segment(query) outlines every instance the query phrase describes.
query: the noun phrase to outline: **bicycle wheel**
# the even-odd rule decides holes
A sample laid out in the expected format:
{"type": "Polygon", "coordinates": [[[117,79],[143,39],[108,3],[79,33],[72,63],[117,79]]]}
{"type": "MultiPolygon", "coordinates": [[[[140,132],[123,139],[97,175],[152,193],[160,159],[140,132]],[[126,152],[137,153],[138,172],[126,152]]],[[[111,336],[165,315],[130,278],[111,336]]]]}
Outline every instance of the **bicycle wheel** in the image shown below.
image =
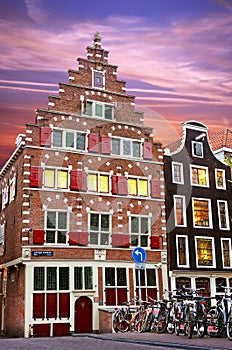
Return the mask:
{"type": "Polygon", "coordinates": [[[230,315],[227,322],[226,329],[226,334],[228,339],[231,340],[232,340],[232,315],[230,315]]]}
{"type": "Polygon", "coordinates": [[[140,311],[136,313],[131,320],[130,327],[130,331],[133,332],[140,332],[141,326],[142,313],[140,311]]]}
{"type": "Polygon", "coordinates": [[[203,338],[205,334],[205,318],[203,317],[199,317],[196,323],[197,331],[197,333],[198,337],[203,338]]]}
{"type": "Polygon", "coordinates": [[[166,331],[167,327],[167,315],[165,310],[161,310],[159,314],[158,319],[157,329],[156,330],[158,334],[164,333],[166,331]]]}
{"type": "Polygon", "coordinates": [[[220,311],[216,311],[216,309],[210,309],[207,316],[207,333],[210,337],[215,338],[217,338],[221,336],[224,330],[225,325],[224,324],[224,320],[223,313],[220,311]]]}
{"type": "Polygon", "coordinates": [[[125,311],[123,310],[118,310],[115,314],[113,318],[113,328],[115,331],[116,332],[121,332],[123,333],[129,331],[130,326],[130,322],[125,318],[126,316],[125,311]]]}

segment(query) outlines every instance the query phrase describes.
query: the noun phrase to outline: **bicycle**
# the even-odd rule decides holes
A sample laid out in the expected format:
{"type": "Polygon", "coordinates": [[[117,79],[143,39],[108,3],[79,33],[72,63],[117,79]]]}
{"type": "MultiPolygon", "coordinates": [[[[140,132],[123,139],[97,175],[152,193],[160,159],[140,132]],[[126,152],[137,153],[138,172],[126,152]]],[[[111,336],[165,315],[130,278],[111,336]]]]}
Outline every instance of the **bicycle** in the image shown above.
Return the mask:
{"type": "Polygon", "coordinates": [[[113,316],[113,320],[112,322],[114,331],[117,333],[119,332],[123,333],[128,332],[130,328],[130,324],[132,317],[133,313],[132,310],[132,306],[134,306],[137,300],[138,299],[132,299],[128,302],[121,303],[127,307],[122,307],[116,310],[113,316]]]}

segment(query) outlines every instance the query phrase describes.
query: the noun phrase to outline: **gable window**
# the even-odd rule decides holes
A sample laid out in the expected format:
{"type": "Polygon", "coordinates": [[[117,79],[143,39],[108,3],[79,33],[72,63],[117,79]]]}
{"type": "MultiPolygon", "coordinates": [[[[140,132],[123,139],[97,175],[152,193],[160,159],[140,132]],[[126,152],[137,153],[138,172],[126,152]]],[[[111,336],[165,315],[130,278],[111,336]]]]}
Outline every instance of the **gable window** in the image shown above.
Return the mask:
{"type": "Polygon", "coordinates": [[[93,74],[92,78],[93,76],[92,86],[94,87],[103,89],[104,88],[105,80],[104,72],[93,70],[93,74]]]}
{"type": "Polygon", "coordinates": [[[172,182],[175,183],[180,184],[184,184],[183,169],[183,165],[182,163],[172,162],[172,182]]]}
{"type": "Polygon", "coordinates": [[[131,216],[129,219],[130,230],[131,240],[131,246],[135,246],[148,247],[148,238],[150,237],[151,231],[150,223],[150,219],[149,217],[137,216],[131,216]]]}
{"type": "Polygon", "coordinates": [[[219,227],[220,229],[224,230],[228,230],[230,228],[229,221],[228,205],[227,201],[219,200],[217,201],[218,209],[219,227]]]}
{"type": "Polygon", "coordinates": [[[223,267],[226,268],[230,268],[232,265],[232,256],[231,243],[231,239],[229,238],[221,238],[221,243],[222,257],[223,267]]]}
{"type": "Polygon", "coordinates": [[[205,237],[195,237],[196,251],[197,267],[206,267],[204,266],[211,267],[215,267],[215,253],[214,240],[213,238],[205,237]]]}
{"type": "Polygon", "coordinates": [[[175,226],[186,226],[186,211],[185,198],[184,196],[174,195],[174,208],[175,222],[175,226]]]}
{"type": "Polygon", "coordinates": [[[44,169],[44,187],[51,188],[67,189],[68,187],[68,170],[56,169],[52,169],[46,168],[48,169],[44,169]]]}
{"type": "Polygon", "coordinates": [[[148,181],[147,179],[135,178],[128,178],[128,194],[130,195],[139,196],[143,196],[147,197],[148,195],[148,181]]]}
{"type": "Polygon", "coordinates": [[[109,245],[109,240],[111,229],[111,216],[108,214],[106,214],[90,213],[89,218],[90,236],[89,243],[92,245],[102,245],[104,246],[109,245]]]}
{"type": "Polygon", "coordinates": [[[188,246],[188,237],[183,235],[177,235],[176,238],[177,257],[177,266],[180,267],[189,267],[188,254],[189,251],[188,246]]]}
{"type": "Polygon", "coordinates": [[[208,170],[208,168],[206,167],[200,167],[195,165],[191,165],[190,167],[191,185],[196,186],[202,186],[209,187],[208,170]]]}
{"type": "Polygon", "coordinates": [[[226,189],[225,171],[226,170],[219,169],[215,169],[215,176],[216,188],[219,189],[226,189]]]}
{"type": "Polygon", "coordinates": [[[126,268],[122,267],[106,267],[105,270],[105,301],[106,305],[120,305],[127,300],[127,279],[126,268]]]}
{"type": "Polygon", "coordinates": [[[192,156],[199,157],[199,158],[203,158],[203,144],[202,142],[192,141],[192,156]]]}
{"type": "Polygon", "coordinates": [[[14,200],[16,193],[16,175],[14,175],[14,177],[10,180],[9,187],[9,203],[10,203],[14,200]]]}
{"type": "Polygon", "coordinates": [[[101,174],[93,174],[89,173],[88,176],[88,191],[105,193],[109,193],[109,175],[101,174]]]}
{"type": "Polygon", "coordinates": [[[93,268],[88,266],[82,267],[76,267],[78,266],[74,267],[74,290],[92,290],[93,288],[93,268]]]}
{"type": "Polygon", "coordinates": [[[120,155],[128,157],[139,158],[141,157],[142,151],[142,142],[137,140],[133,140],[125,138],[118,138],[112,137],[111,142],[111,154],[114,155],[120,155]]]}
{"type": "Polygon", "coordinates": [[[67,212],[59,211],[48,211],[46,212],[45,213],[45,219],[46,243],[53,244],[57,243],[58,244],[65,244],[67,243],[68,223],[68,214],[67,212]]]}
{"type": "Polygon", "coordinates": [[[86,106],[83,112],[84,115],[102,118],[105,119],[110,120],[114,119],[114,106],[113,104],[109,104],[93,101],[87,101],[86,104],[86,106]]]}
{"type": "Polygon", "coordinates": [[[211,207],[211,203],[210,199],[202,199],[192,198],[193,214],[193,225],[196,229],[197,227],[206,228],[212,228],[212,218],[211,207]]]}

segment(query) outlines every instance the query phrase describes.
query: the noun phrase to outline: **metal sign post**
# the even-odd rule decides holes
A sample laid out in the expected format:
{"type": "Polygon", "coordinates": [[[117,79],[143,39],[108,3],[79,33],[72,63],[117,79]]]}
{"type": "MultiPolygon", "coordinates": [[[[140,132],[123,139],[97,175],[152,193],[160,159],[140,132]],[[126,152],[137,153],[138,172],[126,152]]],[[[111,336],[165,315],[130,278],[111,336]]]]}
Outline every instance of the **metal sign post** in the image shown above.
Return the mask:
{"type": "Polygon", "coordinates": [[[134,266],[136,271],[137,268],[138,272],[138,280],[139,298],[139,303],[141,304],[142,297],[141,294],[141,288],[140,271],[141,269],[145,269],[145,265],[144,263],[146,260],[146,252],[143,248],[139,247],[135,248],[134,249],[132,252],[132,257],[135,262],[134,266]]]}

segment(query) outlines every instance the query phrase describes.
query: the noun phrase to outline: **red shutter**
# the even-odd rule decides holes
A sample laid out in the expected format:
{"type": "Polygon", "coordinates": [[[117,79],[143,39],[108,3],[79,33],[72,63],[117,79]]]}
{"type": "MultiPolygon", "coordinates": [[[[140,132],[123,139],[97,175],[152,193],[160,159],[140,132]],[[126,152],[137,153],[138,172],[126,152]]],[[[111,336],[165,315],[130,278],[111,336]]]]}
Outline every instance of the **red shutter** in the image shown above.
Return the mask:
{"type": "Polygon", "coordinates": [[[33,187],[42,187],[42,183],[43,169],[41,167],[33,166],[31,167],[30,178],[30,186],[33,187]]]}
{"type": "Polygon", "coordinates": [[[156,179],[152,179],[150,183],[151,185],[151,197],[156,198],[161,198],[160,180],[156,179]]]}
{"type": "Polygon", "coordinates": [[[112,246],[121,247],[129,247],[130,245],[130,236],[125,234],[120,234],[114,233],[116,234],[112,234],[112,246]]]}
{"type": "Polygon", "coordinates": [[[42,230],[34,230],[33,233],[33,244],[44,244],[44,231],[42,230]]]}
{"type": "Polygon", "coordinates": [[[150,142],[144,142],[143,147],[143,155],[144,159],[150,159],[148,160],[152,159],[152,143],[150,142]]]}
{"type": "Polygon", "coordinates": [[[98,139],[98,135],[96,134],[90,133],[88,139],[88,150],[91,152],[98,153],[98,143],[99,143],[98,139]]]}
{"type": "Polygon", "coordinates": [[[35,319],[40,318],[44,319],[44,314],[45,298],[45,294],[43,293],[37,293],[33,294],[33,318],[35,319]]]}
{"type": "Polygon", "coordinates": [[[111,183],[112,187],[112,194],[117,194],[117,177],[118,176],[114,175],[112,177],[112,185],[111,183]]]}
{"type": "Polygon", "coordinates": [[[53,323],[53,337],[60,336],[58,337],[65,336],[69,336],[70,334],[70,323],[53,323]]]}
{"type": "Polygon", "coordinates": [[[160,247],[160,237],[158,236],[151,236],[151,248],[159,249],[160,247]]]}
{"type": "Polygon", "coordinates": [[[47,310],[46,317],[49,318],[57,318],[57,293],[47,293],[47,310]]]}
{"type": "Polygon", "coordinates": [[[69,244],[72,245],[88,245],[88,232],[69,232],[69,244]]]}
{"type": "Polygon", "coordinates": [[[116,289],[114,288],[109,288],[107,287],[105,291],[106,295],[106,305],[116,305],[116,289]]]}
{"type": "Polygon", "coordinates": [[[43,146],[51,146],[51,128],[47,127],[41,127],[40,141],[40,145],[43,146]]]}
{"type": "Polygon", "coordinates": [[[59,316],[60,318],[64,317],[65,318],[69,318],[70,316],[70,293],[60,293],[59,296],[59,316]]]}
{"type": "Polygon", "coordinates": [[[128,193],[128,182],[127,177],[123,176],[118,176],[117,186],[118,194],[121,195],[127,195],[128,193]]]}
{"type": "Polygon", "coordinates": [[[127,302],[128,298],[127,297],[127,288],[119,288],[118,287],[117,292],[118,305],[123,305],[121,304],[127,302]]]}
{"type": "Polygon", "coordinates": [[[110,154],[111,152],[111,148],[110,137],[106,136],[102,136],[101,139],[101,153],[104,154],[110,154]]]}
{"type": "Polygon", "coordinates": [[[87,176],[86,172],[77,170],[71,170],[70,175],[70,189],[73,190],[86,191],[87,189],[87,176]]]}

